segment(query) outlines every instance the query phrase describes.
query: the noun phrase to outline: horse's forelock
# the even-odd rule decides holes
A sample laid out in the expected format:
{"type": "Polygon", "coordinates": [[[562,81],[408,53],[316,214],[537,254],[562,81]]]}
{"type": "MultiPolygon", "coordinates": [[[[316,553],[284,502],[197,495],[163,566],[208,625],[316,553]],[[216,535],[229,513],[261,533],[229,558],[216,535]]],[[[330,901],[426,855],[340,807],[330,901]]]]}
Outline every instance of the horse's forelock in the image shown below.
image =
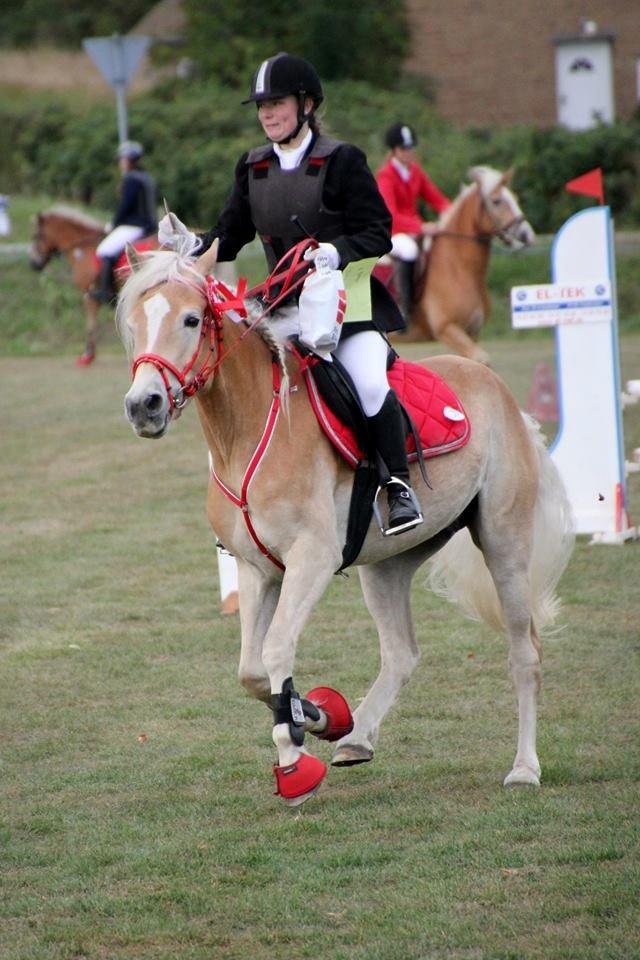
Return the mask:
{"type": "MultiPolygon", "coordinates": [[[[132,270],[119,295],[116,311],[116,323],[121,339],[130,355],[133,347],[131,332],[127,321],[141,297],[148,291],[159,284],[176,280],[184,282],[191,286],[197,286],[206,295],[206,282],[203,276],[195,267],[196,259],[174,251],[160,250],[139,254],[139,262],[132,270]]],[[[257,324],[255,330],[266,343],[277,358],[283,374],[283,403],[286,404],[288,384],[285,347],[274,335],[266,319],[257,324]]],[[[247,302],[251,320],[255,320],[263,308],[256,299],[247,302]]]]}
{"type": "Polygon", "coordinates": [[[133,312],[137,303],[146,292],[162,283],[180,279],[188,281],[189,285],[196,286],[206,293],[206,283],[203,277],[194,267],[195,259],[173,251],[159,250],[139,254],[139,262],[131,271],[119,295],[116,311],[116,322],[119,333],[128,351],[131,352],[132,344],[131,334],[126,320],[133,312]]]}
{"type": "Polygon", "coordinates": [[[487,197],[499,186],[503,183],[504,174],[497,169],[487,166],[477,166],[470,169],[468,174],[474,181],[478,183],[482,196],[487,197]]]}

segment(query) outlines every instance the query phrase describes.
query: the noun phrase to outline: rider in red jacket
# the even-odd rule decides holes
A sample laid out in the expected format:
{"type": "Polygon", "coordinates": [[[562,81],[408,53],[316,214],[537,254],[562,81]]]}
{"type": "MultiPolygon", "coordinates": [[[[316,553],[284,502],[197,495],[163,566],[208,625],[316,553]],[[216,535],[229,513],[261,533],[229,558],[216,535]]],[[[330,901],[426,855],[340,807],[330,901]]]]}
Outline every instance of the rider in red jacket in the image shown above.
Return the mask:
{"type": "Polygon", "coordinates": [[[422,238],[434,233],[436,228],[433,223],[424,221],[418,210],[418,200],[422,200],[439,215],[450,206],[450,201],[435,185],[416,161],[414,149],[418,141],[412,128],[406,124],[396,123],[387,130],[385,141],[390,150],[390,154],[384,166],[378,171],[376,178],[379,189],[392,216],[392,247],[391,254],[395,260],[397,285],[403,313],[408,316],[413,297],[415,266],[419,256],[422,238]]]}

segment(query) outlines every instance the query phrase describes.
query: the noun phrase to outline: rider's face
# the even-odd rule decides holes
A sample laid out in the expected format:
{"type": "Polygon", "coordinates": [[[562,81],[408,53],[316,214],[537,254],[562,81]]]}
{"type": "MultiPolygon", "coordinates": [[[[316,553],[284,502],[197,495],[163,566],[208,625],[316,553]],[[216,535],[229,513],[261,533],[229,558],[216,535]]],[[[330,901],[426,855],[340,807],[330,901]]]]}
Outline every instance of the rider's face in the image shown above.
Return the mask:
{"type": "Polygon", "coordinates": [[[415,152],[414,148],[395,147],[392,152],[397,159],[402,163],[407,166],[415,161],[415,152]]]}
{"type": "Polygon", "coordinates": [[[267,137],[274,142],[279,142],[291,135],[297,126],[298,119],[298,102],[296,97],[291,95],[282,98],[263,101],[258,104],[258,116],[263,129],[267,137]]]}

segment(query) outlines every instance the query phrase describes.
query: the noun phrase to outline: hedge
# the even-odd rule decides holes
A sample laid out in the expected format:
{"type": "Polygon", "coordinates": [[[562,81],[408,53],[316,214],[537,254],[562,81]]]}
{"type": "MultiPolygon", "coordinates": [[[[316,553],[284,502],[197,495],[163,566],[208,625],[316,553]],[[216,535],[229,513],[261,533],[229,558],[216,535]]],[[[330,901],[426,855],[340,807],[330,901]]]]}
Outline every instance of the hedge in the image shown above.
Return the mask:
{"type": "MultiPolygon", "coordinates": [[[[590,202],[563,191],[566,181],[598,165],[604,170],[606,198],[620,227],[640,227],[640,194],[637,189],[640,148],[640,118],[575,134],[556,127],[542,130],[524,126],[500,130],[457,130],[438,116],[423,89],[408,87],[390,92],[352,81],[327,85],[323,124],[330,134],[360,144],[374,169],[384,158],[383,134],[386,127],[401,118],[414,125],[419,135],[418,153],[434,180],[450,197],[455,195],[470,165],[486,163],[503,169],[515,165],[514,185],[524,210],[538,232],[554,232],[572,212],[590,202]]],[[[143,141],[147,148],[147,168],[156,176],[161,194],[185,221],[203,227],[213,223],[230,189],[235,162],[242,151],[262,141],[253,106],[239,106],[239,93],[204,81],[185,86],[173,81],[129,103],[130,136],[143,141]]],[[[24,102],[0,93],[0,121],[5,148],[0,154],[0,193],[39,192],[111,209],[117,200],[118,177],[114,156],[116,141],[115,111],[112,102],[88,106],[54,95],[34,97],[24,102]]]]}

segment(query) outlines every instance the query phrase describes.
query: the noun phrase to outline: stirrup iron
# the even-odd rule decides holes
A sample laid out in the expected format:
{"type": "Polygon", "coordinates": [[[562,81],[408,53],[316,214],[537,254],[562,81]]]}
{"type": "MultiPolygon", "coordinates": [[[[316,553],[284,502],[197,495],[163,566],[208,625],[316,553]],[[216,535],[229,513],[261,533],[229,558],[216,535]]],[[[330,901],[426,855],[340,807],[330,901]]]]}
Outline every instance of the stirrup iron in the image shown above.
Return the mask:
{"type": "Polygon", "coordinates": [[[401,479],[395,476],[391,476],[389,480],[384,484],[379,485],[376,491],[373,504],[373,511],[376,521],[383,536],[388,536],[395,535],[415,527],[422,523],[424,519],[419,501],[414,491],[408,483],[401,479]],[[403,488],[416,512],[416,516],[408,522],[390,527],[385,527],[383,522],[378,500],[380,493],[387,488],[391,483],[403,488]]]}

